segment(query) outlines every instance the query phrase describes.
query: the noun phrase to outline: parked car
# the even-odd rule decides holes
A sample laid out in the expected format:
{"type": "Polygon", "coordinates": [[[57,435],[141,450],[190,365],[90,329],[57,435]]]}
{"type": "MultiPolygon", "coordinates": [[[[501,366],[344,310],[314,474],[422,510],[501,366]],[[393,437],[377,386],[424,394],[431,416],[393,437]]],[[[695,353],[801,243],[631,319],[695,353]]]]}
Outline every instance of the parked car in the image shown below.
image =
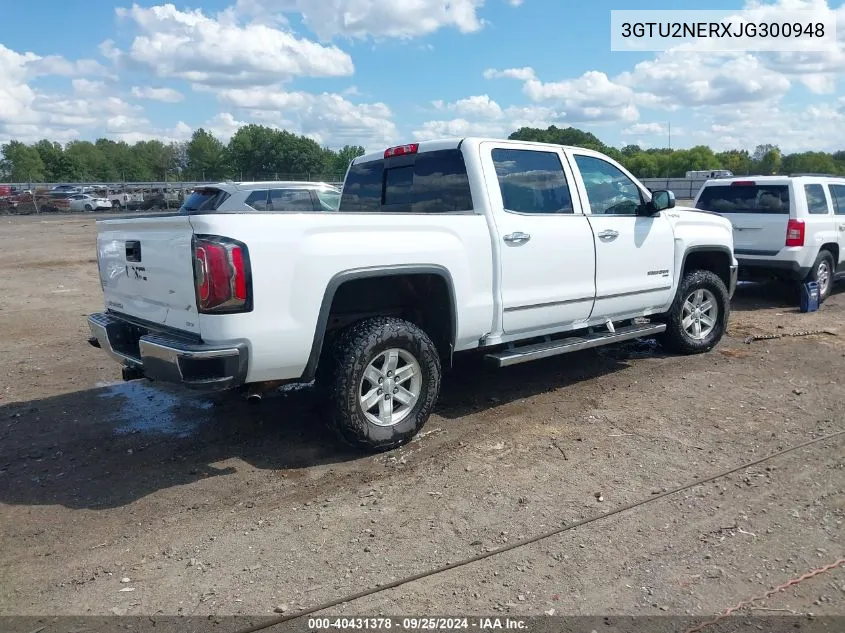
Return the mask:
{"type": "Polygon", "coordinates": [[[144,196],[140,193],[132,193],[113,190],[108,193],[108,197],[111,204],[112,208],[127,209],[136,209],[141,207],[144,201],[144,196]]]}
{"type": "Polygon", "coordinates": [[[705,182],[694,202],[695,207],[720,214],[731,220],[734,234],[735,253],[739,263],[740,279],[751,280],[772,277],[803,282],[818,281],[821,302],[829,296],[835,280],[845,278],[845,178],[820,176],[758,176],[705,182]]]}
{"type": "Polygon", "coordinates": [[[325,393],[326,419],[346,442],[372,450],[385,450],[408,442],[426,422],[438,397],[442,374],[457,353],[481,353],[491,365],[500,367],[642,337],[659,337],[667,349],[686,354],[710,351],[725,333],[737,273],[730,222],[717,215],[676,207],[670,191],[649,191],[617,162],[593,150],[540,143],[464,138],[409,144],[355,158],[347,171],[338,211],[298,213],[258,210],[245,201],[257,191],[274,191],[275,185],[223,185],[203,188],[191,195],[179,214],[97,221],[98,266],[107,311],[90,315],[91,342],[123,364],[125,380],[142,377],[204,389],[226,389],[245,385],[252,400],[279,383],[315,381],[325,393]]]}
{"type": "Polygon", "coordinates": [[[77,193],[69,196],[70,206],[70,211],[94,211],[100,209],[111,209],[111,201],[106,198],[92,196],[89,194],[77,193]]]}
{"type": "Polygon", "coordinates": [[[81,193],[81,187],[76,185],[64,184],[53,186],[51,190],[52,192],[81,193]]]}
{"type": "Polygon", "coordinates": [[[192,212],[206,208],[211,204],[217,205],[216,210],[220,212],[244,211],[248,212],[263,211],[336,211],[339,207],[341,191],[337,187],[324,183],[289,181],[273,181],[267,182],[224,183],[208,187],[201,187],[192,192],[184,202],[182,210],[192,212]]]}

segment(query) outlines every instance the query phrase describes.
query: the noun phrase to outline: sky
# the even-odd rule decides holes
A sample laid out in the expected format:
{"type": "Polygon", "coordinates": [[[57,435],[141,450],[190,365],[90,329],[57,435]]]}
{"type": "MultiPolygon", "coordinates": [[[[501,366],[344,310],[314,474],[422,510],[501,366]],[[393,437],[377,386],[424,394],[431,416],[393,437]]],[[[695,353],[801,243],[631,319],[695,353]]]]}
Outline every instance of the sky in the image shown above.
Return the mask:
{"type": "Polygon", "coordinates": [[[572,126],[592,132],[608,145],[668,146],[678,149],[706,143],[717,151],[773,143],[786,152],[845,149],[845,0],[727,0],[652,2],[565,2],[561,0],[211,0],[174,3],[46,0],[0,0],[0,142],[110,138],[132,142],[152,138],[182,142],[201,126],[226,141],[242,124],[259,123],[308,135],[325,146],[363,145],[367,150],[432,138],[474,135],[504,137],[520,127],[572,126]],[[694,47],[657,52],[610,51],[610,9],[745,9],[759,5],[781,8],[829,8],[837,13],[838,47],[823,52],[697,52],[694,47]]]}

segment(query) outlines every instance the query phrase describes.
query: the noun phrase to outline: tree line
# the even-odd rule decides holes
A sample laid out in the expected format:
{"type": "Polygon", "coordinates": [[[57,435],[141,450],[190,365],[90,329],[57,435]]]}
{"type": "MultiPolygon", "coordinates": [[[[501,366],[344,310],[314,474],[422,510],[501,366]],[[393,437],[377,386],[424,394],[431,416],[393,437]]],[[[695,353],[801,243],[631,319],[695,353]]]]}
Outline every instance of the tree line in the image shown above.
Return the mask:
{"type": "Polygon", "coordinates": [[[282,179],[342,180],[350,160],[364,153],[364,147],[347,145],[337,151],[323,147],[311,138],[264,126],[251,124],[240,128],[226,144],[202,128],[195,131],[189,141],[178,143],[164,143],[158,140],[141,141],[133,144],[102,138],[93,141],[72,141],[64,145],[45,139],[29,145],[14,140],[1,146],[0,182],[36,183],[41,182],[99,182],[200,181],[282,179]]]}
{"type": "MultiPolygon", "coordinates": [[[[336,151],[322,146],[312,139],[283,130],[252,124],[241,127],[226,144],[200,127],[187,142],[167,144],[157,140],[141,141],[133,144],[101,138],[94,141],[72,141],[64,145],[45,139],[32,144],[12,141],[1,146],[0,182],[131,182],[176,180],[195,181],[282,179],[342,180],[350,160],[364,153],[364,147],[347,145],[336,151]]],[[[753,152],[738,149],[715,153],[704,144],[687,149],[654,148],[646,150],[634,144],[618,148],[606,145],[592,133],[573,128],[551,126],[545,129],[523,127],[511,134],[510,139],[578,146],[598,150],[617,160],[638,177],[683,177],[687,171],[727,169],[737,175],[807,173],[845,174],[845,149],[834,153],[814,152],[783,154],[776,145],[758,145],[753,152]]]]}

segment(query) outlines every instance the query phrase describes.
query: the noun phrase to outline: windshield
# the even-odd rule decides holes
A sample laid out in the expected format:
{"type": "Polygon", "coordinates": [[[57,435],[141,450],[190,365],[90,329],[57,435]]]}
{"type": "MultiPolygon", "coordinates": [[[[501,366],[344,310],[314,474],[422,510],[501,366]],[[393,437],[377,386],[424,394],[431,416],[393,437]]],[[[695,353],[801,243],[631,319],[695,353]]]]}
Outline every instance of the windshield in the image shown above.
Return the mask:
{"type": "Polygon", "coordinates": [[[322,190],[318,189],[315,192],[322,209],[329,211],[337,211],[340,204],[340,192],[335,190],[322,190]]]}
{"type": "Polygon", "coordinates": [[[772,214],[789,214],[790,202],[788,185],[755,185],[717,185],[705,187],[702,191],[696,207],[700,209],[720,213],[749,213],[772,214]]]}

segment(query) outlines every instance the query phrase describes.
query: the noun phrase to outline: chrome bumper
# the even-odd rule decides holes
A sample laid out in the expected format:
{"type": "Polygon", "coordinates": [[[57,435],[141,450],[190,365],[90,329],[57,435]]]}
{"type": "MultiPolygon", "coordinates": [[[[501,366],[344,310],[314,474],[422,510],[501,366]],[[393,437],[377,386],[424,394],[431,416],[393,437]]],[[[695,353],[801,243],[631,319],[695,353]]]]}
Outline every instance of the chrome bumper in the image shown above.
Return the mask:
{"type": "Polygon", "coordinates": [[[730,268],[730,282],[728,290],[729,292],[729,298],[733,298],[737,286],[738,280],[738,265],[732,265],[730,268]]]}
{"type": "Polygon", "coordinates": [[[189,387],[213,390],[226,389],[243,384],[249,363],[246,343],[238,343],[222,346],[214,346],[181,338],[178,334],[154,330],[107,313],[96,313],[87,317],[92,336],[90,343],[104,350],[123,366],[149,379],[182,384],[189,387]]]}

